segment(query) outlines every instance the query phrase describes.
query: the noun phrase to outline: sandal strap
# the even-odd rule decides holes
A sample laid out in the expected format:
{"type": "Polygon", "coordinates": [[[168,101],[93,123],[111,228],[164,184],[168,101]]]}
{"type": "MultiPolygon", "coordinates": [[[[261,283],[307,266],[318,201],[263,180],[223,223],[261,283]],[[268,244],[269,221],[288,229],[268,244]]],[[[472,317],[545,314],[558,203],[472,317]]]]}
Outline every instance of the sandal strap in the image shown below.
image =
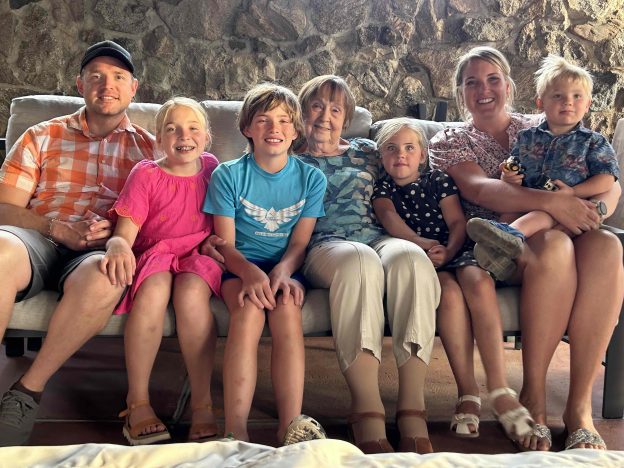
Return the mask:
{"type": "Polygon", "coordinates": [[[127,416],[135,409],[139,407],[147,406],[151,405],[149,400],[140,400],[130,404],[127,408],[119,413],[118,417],[123,417],[127,416]]]}
{"type": "MultiPolygon", "coordinates": [[[[165,430],[156,432],[157,433],[163,432],[167,432],[166,426],[164,424],[161,420],[155,417],[153,417],[137,422],[131,428],[128,422],[128,431],[132,438],[138,438],[145,429],[147,427],[153,425],[161,425],[165,427],[165,430]]],[[[145,434],[143,435],[151,435],[155,433],[145,434]]]]}
{"type": "Polygon", "coordinates": [[[406,409],[402,409],[404,410],[398,410],[396,414],[396,420],[397,420],[403,417],[416,417],[421,419],[425,421],[427,421],[427,417],[426,410],[406,409]]]}
{"type": "Polygon", "coordinates": [[[211,404],[204,404],[193,407],[192,408],[192,412],[194,412],[200,410],[207,410],[212,411],[213,409],[213,405],[211,404]]]}
{"type": "Polygon", "coordinates": [[[502,387],[495,389],[490,392],[488,397],[490,401],[493,401],[500,397],[504,395],[509,395],[513,397],[517,397],[517,393],[512,389],[508,387],[502,387]]]}
{"type": "Polygon", "coordinates": [[[456,405],[456,407],[460,405],[462,403],[468,401],[468,402],[472,402],[476,404],[480,407],[481,407],[481,398],[478,396],[471,395],[467,394],[468,395],[463,395],[458,398],[456,405]]]}
{"type": "Polygon", "coordinates": [[[348,424],[354,424],[366,419],[374,418],[375,419],[381,419],[385,421],[385,414],[378,412],[363,412],[361,413],[353,413],[348,416],[347,420],[348,424]]]}

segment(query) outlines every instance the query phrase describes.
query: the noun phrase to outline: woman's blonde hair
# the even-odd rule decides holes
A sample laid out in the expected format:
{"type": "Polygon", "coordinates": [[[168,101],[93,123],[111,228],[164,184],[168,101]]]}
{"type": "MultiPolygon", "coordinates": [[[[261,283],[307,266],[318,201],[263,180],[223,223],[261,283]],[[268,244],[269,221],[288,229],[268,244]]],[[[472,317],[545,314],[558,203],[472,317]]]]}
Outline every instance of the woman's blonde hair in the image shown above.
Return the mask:
{"type": "Polygon", "coordinates": [[[426,165],[427,159],[427,139],[424,132],[419,124],[414,119],[406,117],[401,117],[385,121],[375,136],[375,140],[379,153],[381,154],[383,145],[404,127],[414,132],[417,137],[417,142],[421,149],[422,155],[421,166],[426,165]]]}
{"type": "Polygon", "coordinates": [[[547,57],[542,60],[540,68],[535,73],[535,77],[536,93],[538,98],[542,98],[548,88],[556,81],[560,79],[567,79],[572,81],[581,83],[586,89],[591,96],[593,89],[593,79],[590,73],[585,69],[572,63],[561,57],[550,53],[547,57]]]}
{"type": "Polygon", "coordinates": [[[194,99],[183,97],[173,97],[163,104],[158,111],[155,118],[156,126],[156,135],[161,135],[169,113],[176,107],[186,107],[192,110],[196,115],[200,123],[204,128],[207,134],[207,144],[204,150],[208,149],[212,141],[212,137],[209,120],[206,110],[194,99]]]}
{"type": "Polygon", "coordinates": [[[344,79],[335,75],[323,75],[314,78],[305,83],[299,92],[298,96],[301,107],[304,114],[309,110],[310,103],[314,98],[318,96],[327,88],[329,92],[330,98],[333,102],[338,95],[343,99],[344,103],[345,118],[344,120],[343,129],[348,128],[351,122],[355,112],[355,99],[348,85],[344,79]]]}
{"type": "MultiPolygon", "coordinates": [[[[287,113],[293,124],[298,136],[303,135],[304,131],[300,105],[296,95],[289,89],[283,86],[272,83],[262,83],[255,86],[247,92],[238,119],[238,123],[239,129],[243,135],[246,130],[251,124],[256,114],[270,111],[283,104],[287,113]]],[[[248,149],[253,152],[254,146],[252,138],[246,137],[248,141],[248,149]]],[[[289,152],[292,152],[293,143],[289,148],[289,152]]]]}
{"type": "Polygon", "coordinates": [[[507,110],[511,111],[515,96],[516,86],[510,74],[511,70],[509,63],[503,54],[496,49],[488,46],[480,46],[471,49],[460,58],[454,73],[454,95],[458,109],[464,120],[470,120],[471,116],[465,105],[462,87],[463,83],[463,72],[470,61],[476,59],[483,60],[497,67],[502,73],[509,86],[509,92],[507,96],[506,105],[507,110]]]}

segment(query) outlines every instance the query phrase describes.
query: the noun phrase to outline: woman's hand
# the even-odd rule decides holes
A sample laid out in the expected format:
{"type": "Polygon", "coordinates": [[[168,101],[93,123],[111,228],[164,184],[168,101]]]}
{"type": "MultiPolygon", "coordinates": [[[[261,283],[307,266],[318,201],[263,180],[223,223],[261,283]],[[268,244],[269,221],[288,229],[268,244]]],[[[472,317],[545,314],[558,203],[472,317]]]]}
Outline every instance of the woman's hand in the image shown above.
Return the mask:
{"type": "Polygon", "coordinates": [[[108,240],[106,253],[100,264],[100,271],[108,276],[112,285],[118,285],[124,287],[132,284],[133,277],[136,270],[136,260],[130,246],[126,240],[120,237],[116,236],[108,240]]]}
{"type": "Polygon", "coordinates": [[[272,310],[276,307],[275,297],[272,291],[269,276],[254,264],[250,264],[250,266],[240,278],[242,283],[238,298],[240,307],[244,307],[244,301],[245,295],[257,308],[272,310]]]}
{"type": "Polygon", "coordinates": [[[278,291],[282,290],[282,300],[283,304],[287,303],[289,295],[292,295],[296,306],[302,306],[303,304],[305,294],[305,290],[299,282],[291,278],[291,276],[281,263],[275,266],[268,276],[269,276],[272,292],[275,298],[277,295],[278,291]]]}
{"type": "Polygon", "coordinates": [[[587,200],[581,199],[573,195],[567,194],[564,188],[563,192],[557,191],[552,193],[548,202],[546,211],[559,223],[574,235],[578,235],[584,232],[599,228],[600,222],[600,217],[594,204],[587,200]]]}
{"type": "Polygon", "coordinates": [[[445,245],[440,244],[433,247],[427,251],[427,255],[433,264],[436,268],[440,267],[447,263],[450,259],[450,253],[445,245]]]}

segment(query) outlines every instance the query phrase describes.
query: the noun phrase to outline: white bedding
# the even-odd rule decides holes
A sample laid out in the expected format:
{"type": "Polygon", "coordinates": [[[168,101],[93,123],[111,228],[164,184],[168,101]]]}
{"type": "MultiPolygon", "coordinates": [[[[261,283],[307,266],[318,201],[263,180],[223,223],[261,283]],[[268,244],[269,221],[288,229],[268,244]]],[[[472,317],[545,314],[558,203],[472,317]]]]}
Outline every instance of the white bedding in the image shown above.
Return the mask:
{"type": "Polygon", "coordinates": [[[604,467],[624,466],[624,451],[603,451],[578,449],[559,453],[526,453],[493,455],[452,453],[448,452],[425,455],[405,453],[365,455],[354,446],[346,442],[337,440],[317,440],[275,449],[269,446],[233,441],[219,441],[203,443],[190,443],[135,447],[106,444],[90,444],[63,446],[17,447],[0,448],[0,467],[142,467],[187,467],[191,466],[224,467],[242,466],[251,467],[309,467],[313,468],[342,466],[362,468],[367,467],[415,466],[424,467],[500,467],[555,466],[560,467],[585,465],[604,467]]]}

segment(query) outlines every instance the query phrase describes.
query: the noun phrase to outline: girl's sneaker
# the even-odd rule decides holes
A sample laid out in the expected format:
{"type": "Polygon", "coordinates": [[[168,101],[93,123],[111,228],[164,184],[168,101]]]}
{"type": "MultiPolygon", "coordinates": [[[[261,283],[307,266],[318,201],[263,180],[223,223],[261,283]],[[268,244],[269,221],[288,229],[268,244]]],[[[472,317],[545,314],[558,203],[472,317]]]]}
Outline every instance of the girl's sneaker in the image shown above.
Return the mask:
{"type": "Polygon", "coordinates": [[[288,426],[284,437],[283,444],[284,446],[294,444],[300,442],[327,438],[325,431],[320,424],[314,419],[306,415],[302,414],[293,419],[288,426]]]}

